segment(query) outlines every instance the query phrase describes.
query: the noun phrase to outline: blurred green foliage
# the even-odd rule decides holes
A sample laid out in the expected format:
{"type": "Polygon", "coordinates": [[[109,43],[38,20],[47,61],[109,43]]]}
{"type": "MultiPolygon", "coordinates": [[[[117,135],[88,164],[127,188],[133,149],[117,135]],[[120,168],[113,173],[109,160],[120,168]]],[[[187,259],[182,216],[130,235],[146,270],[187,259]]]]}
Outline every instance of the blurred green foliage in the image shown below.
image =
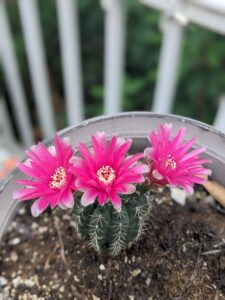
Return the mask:
{"type": "MultiPolygon", "coordinates": [[[[188,25],[185,34],[184,45],[174,109],[174,113],[198,119],[209,123],[213,121],[218,105],[218,98],[224,92],[225,78],[225,45],[223,37],[193,25],[188,25]]],[[[127,22],[126,51],[124,83],[123,110],[127,111],[132,110],[150,110],[156,80],[162,34],[159,29],[160,13],[148,8],[134,0],[127,0],[127,22]]],[[[86,117],[92,117],[103,113],[103,104],[104,90],[103,86],[104,28],[104,13],[98,0],[78,0],[80,29],[85,102],[85,111],[86,117]]],[[[38,0],[39,10],[43,33],[50,80],[58,126],[60,128],[66,126],[66,120],[63,100],[64,96],[57,22],[57,16],[55,4],[55,0],[38,0]]],[[[33,118],[36,117],[29,72],[16,0],[7,0],[7,6],[14,38],[14,43],[22,77],[33,118]]],[[[0,82],[7,93],[2,72],[0,72],[0,82]]]]}

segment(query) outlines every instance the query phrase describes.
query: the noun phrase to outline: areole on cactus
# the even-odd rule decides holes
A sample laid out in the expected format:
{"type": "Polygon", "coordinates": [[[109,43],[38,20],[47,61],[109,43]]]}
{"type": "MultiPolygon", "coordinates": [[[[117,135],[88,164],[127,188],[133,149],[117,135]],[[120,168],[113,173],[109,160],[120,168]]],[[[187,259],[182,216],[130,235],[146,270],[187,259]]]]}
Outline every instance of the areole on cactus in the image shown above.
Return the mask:
{"type": "Polygon", "coordinates": [[[192,192],[194,183],[203,184],[206,180],[206,176],[212,174],[209,169],[204,168],[202,164],[211,162],[207,159],[202,159],[199,155],[206,150],[201,148],[190,151],[195,142],[195,137],[189,141],[184,141],[185,128],[181,128],[175,136],[171,139],[172,127],[171,123],[159,126],[158,133],[152,132],[148,135],[152,147],[145,149],[143,153],[128,154],[132,144],[132,139],[120,138],[114,135],[108,140],[104,132],[97,132],[91,139],[91,148],[82,143],[78,143],[76,152],[74,151],[67,138],[61,139],[56,133],[54,146],[47,148],[41,143],[27,151],[28,160],[18,165],[21,171],[31,178],[17,181],[25,187],[14,192],[14,198],[22,201],[35,199],[31,212],[36,217],[50,206],[51,210],[58,206],[63,209],[70,209],[75,217],[78,234],[87,240],[97,253],[117,256],[125,249],[129,249],[140,237],[144,230],[151,213],[152,198],[151,191],[153,185],[170,186],[177,186],[188,192],[192,192]]]}

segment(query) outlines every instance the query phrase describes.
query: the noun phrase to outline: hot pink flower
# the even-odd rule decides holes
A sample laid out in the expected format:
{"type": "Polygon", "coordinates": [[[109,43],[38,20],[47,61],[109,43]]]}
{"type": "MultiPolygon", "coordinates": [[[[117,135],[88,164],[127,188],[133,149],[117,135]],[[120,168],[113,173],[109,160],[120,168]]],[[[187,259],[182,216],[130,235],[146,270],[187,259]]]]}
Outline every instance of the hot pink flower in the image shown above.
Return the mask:
{"type": "Polygon", "coordinates": [[[203,159],[198,156],[206,150],[203,147],[190,151],[190,149],[196,141],[196,137],[186,142],[183,141],[186,130],[186,128],[180,128],[179,130],[173,138],[171,138],[172,128],[172,124],[166,124],[164,125],[160,125],[158,129],[158,133],[150,132],[149,136],[149,140],[152,146],[153,147],[145,149],[145,154],[147,158],[150,169],[150,172],[148,176],[150,183],[155,183],[160,185],[164,185],[168,184],[172,186],[176,186],[182,188],[189,193],[193,193],[193,184],[196,183],[201,184],[205,182],[205,176],[209,175],[211,174],[211,170],[204,168],[202,164],[211,162],[207,159],[203,159]]]}
{"type": "Polygon", "coordinates": [[[76,189],[74,183],[75,177],[69,170],[73,164],[70,161],[74,152],[69,143],[69,139],[67,138],[61,139],[56,133],[54,141],[55,146],[51,146],[48,150],[42,143],[32,146],[30,150],[27,151],[28,160],[26,162],[18,164],[18,168],[27,175],[34,178],[31,180],[18,180],[17,183],[20,184],[25,185],[25,187],[14,192],[13,199],[28,200],[38,198],[32,205],[31,210],[33,216],[37,216],[45,210],[49,205],[53,209],[58,205],[64,209],[73,207],[74,201],[72,191],[76,189]]]}
{"type": "Polygon", "coordinates": [[[108,199],[111,201],[115,209],[119,210],[121,207],[121,199],[119,194],[132,194],[136,189],[133,183],[140,183],[145,181],[143,174],[149,171],[147,165],[143,164],[136,165],[136,162],[144,155],[140,153],[126,157],[128,151],[131,147],[132,141],[131,139],[123,139],[113,136],[109,142],[106,141],[106,136],[104,132],[97,132],[92,138],[92,145],[93,149],[89,150],[84,144],[80,143],[78,147],[82,157],[81,158],[75,157],[73,171],[77,178],[76,183],[77,188],[84,192],[80,202],[85,206],[93,203],[97,197],[99,204],[103,206],[108,199]]]}

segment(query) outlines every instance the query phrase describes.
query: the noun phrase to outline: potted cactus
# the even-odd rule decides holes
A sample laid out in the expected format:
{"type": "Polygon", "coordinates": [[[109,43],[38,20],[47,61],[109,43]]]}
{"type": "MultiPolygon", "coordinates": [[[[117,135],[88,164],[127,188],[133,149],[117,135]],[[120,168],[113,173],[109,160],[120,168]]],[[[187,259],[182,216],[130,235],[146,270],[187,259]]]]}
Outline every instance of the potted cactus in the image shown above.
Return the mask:
{"type": "MultiPolygon", "coordinates": [[[[159,210],[156,216],[156,204],[159,198],[170,198],[168,187],[183,189],[188,197],[194,193],[194,184],[204,185],[222,205],[224,200],[222,184],[224,183],[221,175],[225,171],[221,167],[217,170],[218,160],[225,165],[224,150],[217,155],[215,149],[219,149],[219,143],[224,143],[224,137],[213,129],[200,123],[171,116],[164,117],[146,113],[135,114],[124,114],[111,118],[100,118],[89,121],[76,128],[62,132],[62,136],[56,135],[53,143],[47,147],[40,143],[27,151],[27,159],[23,162],[18,164],[21,173],[17,173],[16,183],[22,186],[18,190],[13,183],[14,203],[29,200],[34,200],[31,209],[31,214],[39,220],[46,210],[49,219],[59,211],[62,219],[65,210],[76,228],[78,234],[69,240],[74,245],[89,245],[94,250],[95,256],[98,262],[103,262],[99,267],[102,272],[106,269],[105,263],[111,268],[119,262],[128,260],[130,254],[132,258],[131,264],[136,262],[131,253],[137,250],[146,238],[149,233],[150,224],[161,214],[159,210]],[[214,145],[203,139],[206,131],[218,142],[214,145]],[[212,170],[216,184],[208,180],[212,170]],[[78,242],[77,236],[82,237],[83,241],[78,242]],[[24,179],[22,173],[29,177],[24,179]],[[73,139],[71,144],[68,136],[73,139]]],[[[56,229],[60,240],[61,250],[61,255],[68,270],[68,260],[72,259],[62,243],[64,237],[71,232],[63,232],[63,236],[57,224],[56,229]]],[[[127,284],[141,274],[145,274],[143,262],[139,267],[130,272],[127,284]]],[[[150,289],[144,292],[143,300],[158,293],[160,300],[160,291],[156,292],[150,291],[151,280],[149,276],[145,281],[145,285],[150,289]]],[[[112,285],[117,285],[112,279],[109,283],[108,299],[116,299],[117,294],[112,292],[112,285]]],[[[87,292],[74,292],[77,297],[91,297],[87,288],[87,292]]],[[[61,292],[63,299],[73,299],[74,293],[61,292]]],[[[98,291],[97,297],[92,290],[93,298],[106,299],[98,291]]],[[[131,291],[135,296],[130,293],[129,297],[138,297],[138,292],[131,291]]],[[[98,279],[104,282],[104,277],[99,274],[98,279]]],[[[75,279],[78,286],[81,279],[75,279]]],[[[82,250],[76,250],[79,255],[82,250]]],[[[177,291],[171,294],[179,295],[177,291]]],[[[126,294],[122,293],[123,300],[126,294]]],[[[152,232],[156,230],[153,225],[152,232]]],[[[155,250],[153,249],[149,259],[155,250]]],[[[170,202],[171,207],[175,204],[170,202]]]]}

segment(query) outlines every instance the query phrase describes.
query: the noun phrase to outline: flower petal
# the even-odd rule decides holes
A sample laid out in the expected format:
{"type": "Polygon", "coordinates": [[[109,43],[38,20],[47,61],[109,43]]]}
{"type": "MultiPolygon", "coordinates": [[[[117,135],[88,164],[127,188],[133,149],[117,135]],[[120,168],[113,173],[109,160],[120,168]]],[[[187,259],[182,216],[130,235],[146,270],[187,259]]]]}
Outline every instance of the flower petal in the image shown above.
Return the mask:
{"type": "Polygon", "coordinates": [[[112,192],[109,196],[110,199],[114,208],[117,210],[121,210],[122,204],[121,198],[117,195],[119,194],[113,193],[112,192]]]}
{"type": "Polygon", "coordinates": [[[69,209],[73,207],[74,205],[74,198],[72,193],[71,190],[67,189],[62,195],[62,197],[59,202],[59,204],[63,204],[64,207],[68,209],[69,207],[69,209]]]}
{"type": "Polygon", "coordinates": [[[135,174],[141,174],[148,173],[150,170],[148,166],[144,164],[139,164],[141,165],[138,165],[134,167],[131,169],[134,175],[135,174]]]}
{"type": "Polygon", "coordinates": [[[52,208],[56,207],[61,198],[63,204],[68,207],[72,206],[72,199],[71,195],[73,190],[75,190],[74,181],[75,177],[70,171],[72,164],[70,160],[74,152],[73,148],[70,146],[67,138],[61,139],[57,133],[55,136],[54,145],[48,149],[46,146],[41,143],[33,146],[27,151],[28,159],[28,163],[18,163],[18,168],[24,173],[33,178],[17,180],[17,184],[25,185],[27,188],[19,189],[13,193],[13,198],[20,200],[29,200],[39,198],[32,206],[32,211],[34,215],[38,215],[50,204],[52,208]],[[51,184],[53,180],[58,180],[57,175],[62,167],[63,173],[62,175],[67,180],[62,179],[59,186],[52,186],[51,184]]]}
{"type": "Polygon", "coordinates": [[[52,154],[51,155],[56,157],[56,151],[55,146],[51,145],[53,146],[48,147],[48,151],[52,154]]]}
{"type": "Polygon", "coordinates": [[[43,211],[45,211],[48,206],[50,201],[50,197],[42,197],[40,198],[33,203],[31,208],[31,212],[34,217],[38,217],[43,211]]]}
{"type": "Polygon", "coordinates": [[[146,157],[150,160],[151,160],[153,155],[154,149],[155,148],[149,147],[145,149],[144,152],[145,157],[146,157]]]}
{"type": "Polygon", "coordinates": [[[16,190],[13,194],[13,199],[16,200],[28,200],[36,198],[41,196],[42,192],[36,188],[31,187],[33,188],[28,188],[20,189],[16,190]]]}
{"type": "Polygon", "coordinates": [[[147,155],[147,162],[151,170],[148,175],[148,181],[151,183],[157,183],[161,185],[165,185],[168,184],[174,186],[179,186],[190,193],[193,192],[193,187],[194,183],[202,184],[204,181],[203,176],[211,173],[212,172],[201,165],[204,163],[208,163],[208,160],[200,157],[200,154],[206,150],[203,147],[190,151],[196,141],[196,137],[184,142],[184,137],[186,129],[184,127],[180,128],[173,138],[171,138],[172,128],[171,124],[159,125],[158,132],[151,132],[149,135],[149,140],[152,145],[153,151],[153,155],[148,147],[145,151],[146,157],[147,155]],[[149,156],[152,159],[148,159],[149,156]]]}
{"type": "Polygon", "coordinates": [[[106,193],[102,193],[104,192],[100,193],[99,193],[98,197],[98,201],[101,206],[105,206],[104,205],[106,201],[107,197],[106,193]]]}
{"type": "Polygon", "coordinates": [[[86,190],[88,191],[85,191],[83,195],[82,194],[81,203],[83,206],[87,206],[94,203],[96,198],[98,195],[99,194],[95,191],[91,190],[86,190]]]}
{"type": "Polygon", "coordinates": [[[162,180],[163,179],[163,175],[159,173],[159,171],[158,170],[154,170],[152,173],[153,177],[158,180],[162,180]]]}
{"type": "Polygon", "coordinates": [[[136,187],[134,185],[130,184],[126,184],[125,189],[125,191],[119,193],[124,194],[131,194],[135,192],[136,191],[136,187]]]}

